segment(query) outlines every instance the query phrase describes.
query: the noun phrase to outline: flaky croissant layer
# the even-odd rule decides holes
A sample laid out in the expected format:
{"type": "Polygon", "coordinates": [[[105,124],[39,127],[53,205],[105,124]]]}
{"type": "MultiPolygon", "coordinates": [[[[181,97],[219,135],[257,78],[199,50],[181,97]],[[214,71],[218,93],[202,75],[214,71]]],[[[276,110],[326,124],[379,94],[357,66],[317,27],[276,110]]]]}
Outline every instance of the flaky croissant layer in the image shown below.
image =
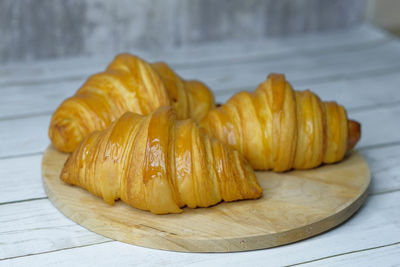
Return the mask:
{"type": "Polygon", "coordinates": [[[59,150],[65,152],[73,152],[86,135],[96,130],[103,130],[123,114],[128,111],[146,115],[161,106],[172,106],[175,110],[179,119],[191,118],[197,121],[204,117],[207,112],[215,106],[213,95],[203,83],[196,81],[184,81],[163,62],[150,64],[138,57],[128,54],[119,54],[110,64],[105,71],[91,76],[76,93],[75,95],[67,99],[61,104],[53,115],[49,129],[49,136],[54,146],[59,150]]]}
{"type": "Polygon", "coordinates": [[[199,128],[190,120],[184,120],[178,121],[174,112],[168,107],[161,107],[146,117],[132,113],[126,113],[106,130],[93,132],[85,139],[67,161],[61,175],[61,179],[68,183],[79,186],[102,198],[108,203],[112,204],[115,200],[119,199],[134,207],[144,210],[148,210],[156,214],[179,213],[184,205],[191,208],[200,207],[207,207],[218,203],[222,200],[229,201],[257,198],[261,196],[262,191],[250,166],[239,153],[227,145],[205,134],[204,130],[199,128]]]}
{"type": "Polygon", "coordinates": [[[251,93],[241,92],[235,95],[220,107],[209,112],[200,123],[210,134],[232,146],[243,154],[255,169],[265,170],[272,169],[279,172],[293,169],[308,169],[318,166],[323,163],[332,163],[342,160],[346,152],[354,147],[360,137],[360,126],[357,122],[348,120],[345,109],[335,102],[322,102],[318,96],[308,90],[304,91],[295,91],[282,74],[270,74],[267,80],[259,85],[256,91],[251,93]]]}

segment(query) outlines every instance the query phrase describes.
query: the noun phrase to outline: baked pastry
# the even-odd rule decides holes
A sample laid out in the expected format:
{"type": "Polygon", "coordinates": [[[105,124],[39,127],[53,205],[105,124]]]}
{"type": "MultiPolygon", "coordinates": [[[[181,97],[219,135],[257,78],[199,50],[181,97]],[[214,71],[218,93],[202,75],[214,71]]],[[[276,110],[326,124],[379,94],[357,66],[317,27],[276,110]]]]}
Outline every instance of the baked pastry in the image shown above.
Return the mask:
{"type": "Polygon", "coordinates": [[[161,106],[173,106],[179,119],[191,118],[198,121],[211,109],[215,107],[213,95],[203,83],[196,81],[184,81],[163,62],[150,64],[136,56],[128,54],[119,54],[111,63],[104,72],[91,76],[76,93],[75,95],[65,100],[54,113],[49,128],[49,136],[54,146],[59,150],[65,152],[73,152],[86,135],[96,130],[101,130],[110,125],[113,120],[117,119],[123,114],[128,111],[146,115],[161,106]]]}
{"type": "Polygon", "coordinates": [[[323,163],[332,163],[342,160],[346,152],[352,149],[358,141],[361,133],[360,124],[354,121],[348,120],[345,109],[335,102],[322,102],[318,96],[308,90],[304,91],[295,91],[282,74],[270,74],[266,80],[258,86],[254,93],[242,92],[236,94],[220,107],[209,112],[205,118],[200,123],[210,134],[241,152],[255,169],[264,170],[272,169],[278,172],[294,169],[308,169],[318,166],[323,163]]]}
{"type": "Polygon", "coordinates": [[[70,156],[65,164],[60,178],[67,183],[79,186],[100,197],[110,204],[119,199],[132,206],[144,210],[148,210],[155,214],[180,213],[185,205],[191,208],[200,207],[207,207],[218,203],[222,200],[227,201],[258,198],[262,195],[262,190],[257,181],[252,168],[239,153],[229,146],[209,136],[194,123],[190,120],[178,120],[176,115],[170,107],[161,107],[149,115],[145,116],[127,112],[105,130],[92,132],[70,156]]]}

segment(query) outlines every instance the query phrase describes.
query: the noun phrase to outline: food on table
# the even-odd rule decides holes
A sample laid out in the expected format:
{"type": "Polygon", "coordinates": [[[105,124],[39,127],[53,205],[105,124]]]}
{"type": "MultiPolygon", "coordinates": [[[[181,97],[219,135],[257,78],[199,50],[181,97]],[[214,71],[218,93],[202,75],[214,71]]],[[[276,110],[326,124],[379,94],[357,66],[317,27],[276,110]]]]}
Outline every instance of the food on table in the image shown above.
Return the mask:
{"type": "Polygon", "coordinates": [[[49,136],[54,146],[62,152],[73,152],[85,136],[96,130],[103,130],[127,111],[145,115],[150,113],[161,106],[173,106],[179,119],[191,118],[198,121],[211,109],[215,107],[213,95],[203,83],[196,81],[185,81],[172,71],[168,65],[162,62],[150,64],[136,56],[128,54],[119,54],[111,63],[104,72],[91,75],[75,95],[65,100],[58,108],[53,115],[49,129],[49,136]]]}
{"type": "Polygon", "coordinates": [[[110,204],[119,199],[132,206],[144,210],[148,210],[155,214],[178,213],[182,212],[182,207],[187,206],[191,208],[200,207],[207,207],[218,203],[223,200],[228,201],[259,198],[262,194],[262,190],[258,183],[251,167],[235,149],[209,136],[191,120],[178,120],[174,110],[169,107],[161,107],[147,116],[127,112],[103,131],[96,131],[89,135],[69,157],[61,174],[61,179],[67,183],[79,186],[100,197],[110,204]]]}
{"type": "Polygon", "coordinates": [[[360,138],[361,128],[359,123],[348,119],[344,107],[334,102],[322,102],[317,95],[308,90],[302,91],[294,91],[292,87],[283,74],[270,74],[266,80],[252,93],[246,92],[237,93],[221,106],[209,112],[200,124],[210,134],[241,152],[255,169],[264,170],[271,169],[278,172],[294,169],[307,169],[316,167],[323,163],[333,163],[342,160],[346,153],[354,147],[360,138]]]}

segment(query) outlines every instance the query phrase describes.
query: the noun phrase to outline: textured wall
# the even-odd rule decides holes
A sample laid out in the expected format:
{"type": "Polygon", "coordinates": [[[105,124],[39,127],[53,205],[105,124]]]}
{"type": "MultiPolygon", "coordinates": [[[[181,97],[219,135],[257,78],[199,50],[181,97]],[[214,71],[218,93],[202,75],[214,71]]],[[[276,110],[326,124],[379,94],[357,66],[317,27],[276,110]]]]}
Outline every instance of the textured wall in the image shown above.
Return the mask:
{"type": "Polygon", "coordinates": [[[395,34],[400,35],[400,18],[399,14],[400,6],[400,0],[368,0],[367,2],[366,15],[366,19],[372,23],[389,31],[395,34]]]}
{"type": "Polygon", "coordinates": [[[130,51],[136,48],[157,50],[203,42],[236,39],[249,39],[305,32],[320,31],[352,26],[361,23],[365,0],[196,0],[77,0],[1,0],[0,5],[0,62],[30,60],[70,56],[93,55],[104,53],[115,53],[121,51],[130,51]]]}

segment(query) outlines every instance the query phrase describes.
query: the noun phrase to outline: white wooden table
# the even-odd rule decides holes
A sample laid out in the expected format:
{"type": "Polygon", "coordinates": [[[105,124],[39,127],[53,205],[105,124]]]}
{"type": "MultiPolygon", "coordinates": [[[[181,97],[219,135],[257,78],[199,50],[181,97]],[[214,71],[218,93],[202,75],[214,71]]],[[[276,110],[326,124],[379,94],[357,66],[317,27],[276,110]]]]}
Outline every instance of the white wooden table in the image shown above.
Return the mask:
{"type": "Polygon", "coordinates": [[[400,41],[377,29],[364,25],[353,29],[331,33],[293,37],[282,39],[259,40],[243,43],[223,43],[186,48],[176,51],[165,51],[154,54],[137,51],[130,51],[150,60],[162,59],[168,62],[185,78],[195,78],[203,80],[212,88],[219,102],[225,101],[232,93],[245,89],[252,90],[271,72],[283,72],[297,89],[311,88],[325,100],[336,100],[345,105],[351,117],[362,123],[363,136],[356,149],[369,161],[372,173],[372,183],[369,197],[364,205],[350,220],[330,231],[304,241],[276,248],[241,253],[180,253],[143,248],[111,240],[91,232],[63,216],[48,200],[43,188],[41,178],[41,160],[43,152],[49,144],[47,132],[51,114],[63,99],[73,94],[89,74],[103,70],[114,55],[88,59],[70,59],[24,64],[0,65],[0,266],[49,266],[104,265],[177,266],[223,266],[310,265],[387,266],[400,265],[400,41]]]}

